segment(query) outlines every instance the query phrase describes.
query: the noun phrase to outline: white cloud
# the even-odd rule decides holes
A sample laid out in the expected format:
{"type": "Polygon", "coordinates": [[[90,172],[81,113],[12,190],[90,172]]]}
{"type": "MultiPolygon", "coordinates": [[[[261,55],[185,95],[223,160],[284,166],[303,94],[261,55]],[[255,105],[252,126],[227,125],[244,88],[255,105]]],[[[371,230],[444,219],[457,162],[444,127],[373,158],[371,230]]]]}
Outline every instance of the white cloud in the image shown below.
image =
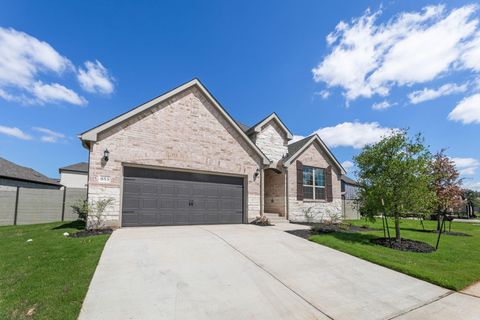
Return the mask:
{"type": "Polygon", "coordinates": [[[51,143],[55,143],[66,138],[67,137],[63,134],[58,132],[56,132],[47,128],[38,127],[34,127],[33,130],[42,133],[40,140],[44,142],[51,143]]]}
{"type": "Polygon", "coordinates": [[[459,121],[465,124],[476,123],[480,123],[480,94],[475,94],[465,98],[457,104],[455,108],[448,114],[448,119],[455,121],[459,121]]]}
{"type": "Polygon", "coordinates": [[[373,104],[372,107],[373,110],[384,110],[389,108],[397,104],[395,103],[391,103],[386,100],[383,101],[378,103],[373,104]]]}
{"type": "Polygon", "coordinates": [[[454,83],[447,83],[436,89],[429,88],[425,88],[422,90],[414,91],[408,94],[408,96],[410,103],[415,104],[435,99],[444,96],[465,92],[468,88],[468,84],[458,85],[454,83]]]}
{"type": "Polygon", "coordinates": [[[50,103],[66,102],[77,105],[84,105],[88,102],[85,99],[73,91],[57,83],[48,84],[44,84],[40,80],[33,84],[32,91],[39,103],[43,103],[52,102],[50,103]]]}
{"type": "Polygon", "coordinates": [[[381,11],[374,12],[366,11],[364,15],[349,22],[340,22],[332,33],[327,36],[327,42],[332,51],[312,70],[315,82],[326,82],[328,87],[338,86],[343,88],[347,102],[360,97],[370,97],[374,95],[387,96],[392,87],[424,83],[435,79],[448,72],[461,69],[480,70],[480,63],[477,52],[480,47],[478,31],[478,19],[473,17],[477,10],[476,5],[469,5],[454,9],[448,12],[443,5],[428,6],[417,12],[403,12],[384,23],[378,23],[381,11]],[[478,37],[472,40],[476,32],[478,37]]]}
{"type": "Polygon", "coordinates": [[[365,146],[365,145],[375,143],[381,140],[381,138],[390,134],[394,129],[382,127],[376,122],[367,123],[353,122],[345,122],[332,127],[328,127],[322,128],[314,132],[318,134],[330,147],[351,147],[359,149],[365,146]]]}
{"type": "Polygon", "coordinates": [[[292,139],[287,143],[291,144],[300,140],[304,138],[305,138],[305,136],[297,135],[293,135],[292,139]]]}
{"type": "MultiPolygon", "coordinates": [[[[76,73],[76,68],[67,57],[60,54],[49,44],[23,32],[18,31],[11,28],[0,28],[0,97],[8,101],[16,102],[24,104],[67,103],[78,105],[84,105],[88,101],[73,90],[59,83],[43,83],[42,78],[46,76],[62,77],[65,72],[76,73]]],[[[85,67],[78,70],[77,77],[82,88],[88,92],[109,94],[114,91],[113,79],[107,70],[97,59],[95,62],[85,61],[85,67]]]]}
{"type": "Polygon", "coordinates": [[[0,125],[0,134],[3,134],[14,137],[24,140],[30,140],[33,138],[32,137],[24,132],[20,129],[16,127],[9,127],[0,125]]]}
{"type": "Polygon", "coordinates": [[[344,169],[348,172],[350,168],[351,169],[354,165],[353,162],[346,160],[348,161],[343,161],[341,164],[344,169]]]}
{"type": "Polygon", "coordinates": [[[325,100],[326,99],[330,96],[330,92],[327,90],[322,90],[318,92],[313,93],[315,94],[315,95],[320,97],[325,100]]]}
{"type": "Polygon", "coordinates": [[[468,189],[474,190],[476,191],[480,191],[480,182],[472,181],[464,181],[463,186],[463,188],[468,189]]]}
{"type": "Polygon", "coordinates": [[[76,104],[84,104],[86,101],[70,89],[56,83],[48,84],[44,84],[38,79],[40,74],[53,74],[59,77],[63,72],[74,70],[74,67],[68,59],[60,54],[52,47],[47,43],[39,40],[25,33],[10,29],[0,28],[0,97],[8,101],[13,101],[28,104],[32,104],[50,102],[64,102],[76,104]]]}
{"type": "Polygon", "coordinates": [[[85,69],[79,68],[78,72],[77,77],[83,89],[89,92],[95,93],[99,93],[108,94],[112,93],[114,89],[113,78],[109,74],[106,68],[97,60],[95,62],[87,61],[85,63],[85,69]]]}
{"type": "Polygon", "coordinates": [[[472,69],[476,71],[480,71],[480,33],[478,30],[475,37],[475,38],[465,46],[463,55],[462,56],[462,61],[464,65],[465,69],[466,68],[472,69]]]}
{"type": "Polygon", "coordinates": [[[450,159],[454,162],[457,169],[461,175],[474,175],[476,171],[480,166],[480,161],[477,160],[473,158],[461,158],[455,157],[450,159]]]}
{"type": "Polygon", "coordinates": [[[10,29],[0,27],[0,84],[24,87],[28,87],[39,72],[51,72],[59,74],[71,67],[70,61],[65,57],[61,55],[47,43],[39,40],[25,33],[10,29]]]}

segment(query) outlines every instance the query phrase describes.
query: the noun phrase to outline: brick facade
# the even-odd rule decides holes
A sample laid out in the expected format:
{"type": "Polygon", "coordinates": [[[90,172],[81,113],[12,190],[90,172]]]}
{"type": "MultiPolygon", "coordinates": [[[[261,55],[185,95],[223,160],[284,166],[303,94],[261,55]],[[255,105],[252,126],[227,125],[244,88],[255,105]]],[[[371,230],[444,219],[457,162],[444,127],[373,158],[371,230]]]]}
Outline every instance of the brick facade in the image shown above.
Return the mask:
{"type": "Polygon", "coordinates": [[[154,168],[186,169],[192,171],[220,173],[247,177],[248,190],[248,218],[251,219],[260,214],[260,178],[254,179],[254,173],[262,164],[262,159],[197,87],[190,88],[159,104],[99,134],[98,141],[90,146],[89,199],[112,198],[115,204],[107,209],[107,224],[119,226],[121,222],[121,201],[123,166],[128,165],[150,166],[154,168]],[[110,157],[108,162],[101,161],[105,149],[109,149],[110,157]],[[102,177],[109,182],[100,182],[102,177]]]}
{"type": "Polygon", "coordinates": [[[318,143],[314,142],[302,153],[292,163],[288,168],[288,211],[289,221],[306,222],[309,220],[305,214],[307,209],[311,208],[312,221],[317,222],[328,219],[333,215],[340,217],[342,216],[341,181],[341,173],[335,164],[321,147],[318,143]],[[301,161],[304,166],[309,166],[321,168],[326,168],[330,165],[332,168],[332,188],[333,202],[328,202],[321,200],[312,200],[304,199],[303,201],[297,200],[297,177],[296,173],[297,165],[296,160],[301,161]]]}

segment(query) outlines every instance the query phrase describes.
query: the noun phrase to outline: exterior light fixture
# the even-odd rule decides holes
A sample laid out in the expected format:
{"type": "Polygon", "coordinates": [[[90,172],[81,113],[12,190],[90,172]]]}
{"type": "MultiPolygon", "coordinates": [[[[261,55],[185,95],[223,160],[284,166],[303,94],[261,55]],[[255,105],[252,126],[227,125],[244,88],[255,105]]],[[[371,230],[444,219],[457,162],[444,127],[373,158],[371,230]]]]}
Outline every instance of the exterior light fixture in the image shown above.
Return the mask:
{"type": "Polygon", "coordinates": [[[259,168],[257,168],[254,174],[254,180],[260,173],[260,172],[259,168]]]}
{"type": "Polygon", "coordinates": [[[104,151],[103,160],[106,162],[108,162],[109,158],[109,153],[108,149],[105,149],[104,151]]]}

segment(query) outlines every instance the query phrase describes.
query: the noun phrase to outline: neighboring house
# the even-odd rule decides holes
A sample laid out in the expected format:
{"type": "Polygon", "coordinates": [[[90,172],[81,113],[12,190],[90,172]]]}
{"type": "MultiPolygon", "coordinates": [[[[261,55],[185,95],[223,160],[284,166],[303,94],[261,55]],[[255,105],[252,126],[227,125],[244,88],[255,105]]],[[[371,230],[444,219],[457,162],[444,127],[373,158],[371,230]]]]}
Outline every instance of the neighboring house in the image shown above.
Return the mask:
{"type": "Polygon", "coordinates": [[[84,162],[74,164],[60,168],[59,167],[60,179],[60,183],[64,186],[68,188],[87,188],[88,172],[88,163],[84,162]]]}
{"type": "Polygon", "coordinates": [[[358,195],[360,184],[356,181],[344,175],[341,179],[341,187],[343,203],[343,217],[346,219],[360,219],[360,214],[357,202],[355,201],[358,199],[358,195]]]}
{"type": "Polygon", "coordinates": [[[290,144],[293,135],[275,113],[250,127],[241,124],[233,119],[203,85],[195,79],[79,135],[83,146],[89,150],[89,167],[88,196],[91,201],[109,198],[113,199],[113,204],[105,211],[107,224],[115,226],[173,225],[184,224],[246,223],[265,213],[273,213],[292,221],[306,221],[305,211],[311,207],[316,221],[331,214],[342,215],[341,177],[345,172],[341,165],[319,137],[314,135],[290,144]]]}
{"type": "Polygon", "coordinates": [[[52,189],[60,189],[61,185],[55,180],[51,179],[40,173],[30,168],[24,167],[16,164],[3,158],[0,158],[0,190],[13,190],[18,187],[27,188],[52,189]]]}

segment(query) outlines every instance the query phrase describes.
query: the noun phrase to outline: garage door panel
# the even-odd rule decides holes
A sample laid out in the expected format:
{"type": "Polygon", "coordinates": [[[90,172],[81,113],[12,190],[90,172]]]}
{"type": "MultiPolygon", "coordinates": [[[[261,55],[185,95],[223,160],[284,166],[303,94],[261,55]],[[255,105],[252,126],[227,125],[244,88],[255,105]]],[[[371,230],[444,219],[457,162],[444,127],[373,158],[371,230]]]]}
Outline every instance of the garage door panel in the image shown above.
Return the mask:
{"type": "Polygon", "coordinates": [[[132,180],[128,179],[130,180],[125,180],[124,185],[124,192],[127,193],[140,193],[141,191],[141,184],[136,183],[134,180],[132,180]]]}
{"type": "Polygon", "coordinates": [[[129,196],[125,197],[124,195],[123,203],[123,207],[128,210],[131,209],[139,209],[140,207],[140,199],[138,198],[134,198],[129,196]]]}
{"type": "Polygon", "coordinates": [[[157,199],[155,198],[146,198],[148,199],[143,199],[142,204],[142,208],[145,209],[157,209],[158,207],[157,199]]]}
{"type": "MultiPolygon", "coordinates": [[[[172,225],[205,224],[232,223],[243,223],[243,179],[239,178],[185,173],[165,172],[161,170],[141,169],[135,168],[136,176],[127,175],[124,179],[123,210],[122,225],[127,226],[172,225]]],[[[125,168],[127,174],[129,169],[125,168]]]]}
{"type": "Polygon", "coordinates": [[[142,186],[141,193],[144,194],[154,194],[156,195],[158,191],[158,187],[157,185],[148,183],[149,184],[143,184],[142,186]]]}
{"type": "Polygon", "coordinates": [[[139,224],[138,215],[135,211],[125,211],[124,209],[122,216],[122,223],[127,226],[130,225],[137,225],[139,224]]]}

